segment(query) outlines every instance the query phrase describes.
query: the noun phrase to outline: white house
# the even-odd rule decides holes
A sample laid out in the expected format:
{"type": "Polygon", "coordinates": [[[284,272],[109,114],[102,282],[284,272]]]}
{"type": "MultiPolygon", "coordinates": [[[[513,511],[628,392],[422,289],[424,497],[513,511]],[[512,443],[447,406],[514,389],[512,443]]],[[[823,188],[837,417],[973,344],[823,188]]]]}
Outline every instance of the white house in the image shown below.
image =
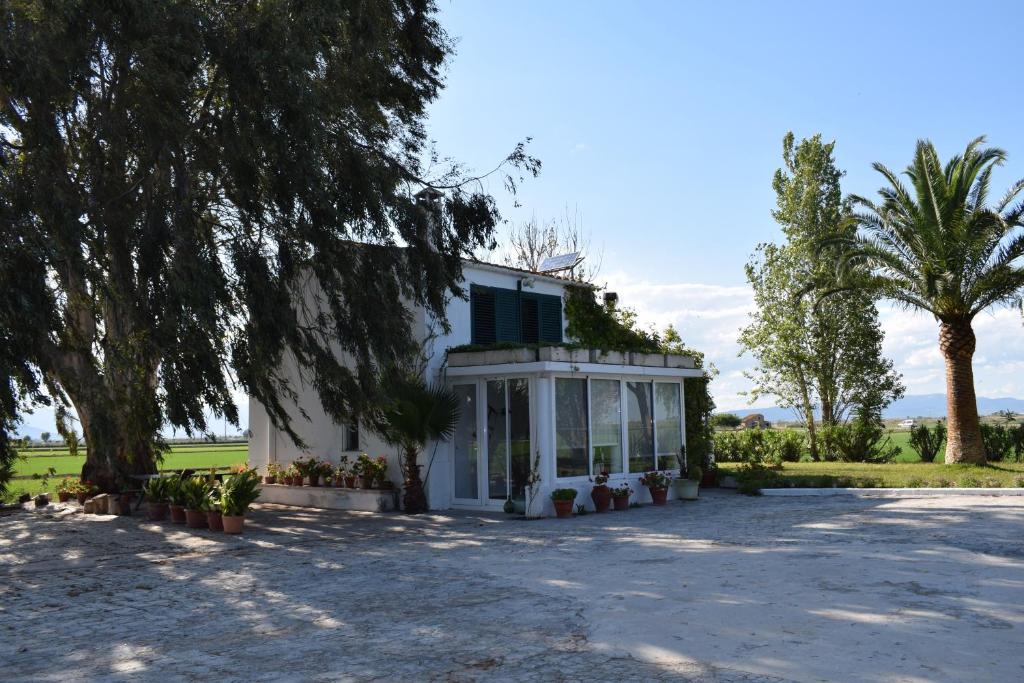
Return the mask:
{"type": "MultiPolygon", "coordinates": [[[[416,315],[417,333],[427,352],[426,380],[450,386],[462,403],[461,419],[451,441],[432,444],[420,455],[430,508],[500,509],[509,498],[523,505],[527,478],[534,464],[540,477],[530,511],[550,515],[552,508],[548,495],[553,488],[574,487],[579,491],[577,502],[590,506],[591,475],[609,471],[612,485],[628,482],[640,502],[651,500],[637,479],[652,468],[678,472],[677,454],[684,442],[683,378],[703,375],[689,357],[658,354],[625,354],[556,346],[568,342],[563,299],[568,280],[475,261],[466,261],[463,272],[470,300],[452,298],[448,307],[451,334],[437,336],[427,314],[416,315]],[[449,349],[468,344],[491,345],[504,341],[531,345],[514,349],[448,353],[449,349]]],[[[337,462],[344,453],[352,460],[360,452],[388,456],[391,481],[402,484],[397,449],[385,445],[376,435],[355,425],[337,425],[325,415],[313,389],[293,383],[299,394],[298,405],[290,408],[295,428],[309,447],[303,452],[286,435],[273,428],[262,405],[250,398],[250,465],[263,469],[269,462],[285,465],[304,455],[337,462]]]]}

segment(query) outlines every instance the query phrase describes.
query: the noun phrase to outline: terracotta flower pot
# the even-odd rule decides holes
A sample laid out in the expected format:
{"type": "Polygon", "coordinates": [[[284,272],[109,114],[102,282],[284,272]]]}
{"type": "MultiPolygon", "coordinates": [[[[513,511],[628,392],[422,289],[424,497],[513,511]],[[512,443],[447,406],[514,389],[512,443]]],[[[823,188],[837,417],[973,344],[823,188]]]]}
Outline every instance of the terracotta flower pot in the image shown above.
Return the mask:
{"type": "Polygon", "coordinates": [[[276,476],[269,476],[269,475],[264,477],[264,483],[267,484],[271,485],[276,484],[276,480],[277,480],[276,476]]]}
{"type": "Polygon", "coordinates": [[[222,518],[223,530],[225,533],[232,534],[241,534],[243,530],[244,516],[232,516],[224,515],[222,518]]]}
{"type": "Polygon", "coordinates": [[[668,488],[666,487],[648,487],[654,505],[666,505],[668,488]]]}
{"type": "Polygon", "coordinates": [[[60,503],[64,503],[69,501],[71,497],[71,493],[68,491],[58,491],[58,499],[60,503]]]}
{"type": "Polygon", "coordinates": [[[347,476],[343,479],[345,479],[345,486],[348,488],[355,488],[356,484],[356,478],[353,474],[353,476],[347,476]]]}
{"type": "Polygon", "coordinates": [[[621,496],[613,496],[612,500],[613,502],[614,510],[619,511],[623,511],[628,510],[629,506],[629,494],[621,496]]]}
{"type": "Polygon", "coordinates": [[[554,500],[553,502],[557,518],[571,518],[572,516],[574,505],[574,500],[554,500]]]}
{"type": "Polygon", "coordinates": [[[341,488],[345,486],[345,481],[343,477],[336,477],[334,480],[334,486],[337,488],[341,488]]]}
{"type": "Polygon", "coordinates": [[[717,485],[717,475],[715,470],[709,468],[703,472],[702,478],[700,484],[701,487],[708,488],[713,487],[717,485]]]}
{"type": "Polygon", "coordinates": [[[372,489],[374,482],[374,477],[370,476],[359,476],[361,489],[372,489]]]}
{"type": "Polygon", "coordinates": [[[294,483],[292,477],[288,476],[284,476],[283,478],[282,476],[282,483],[285,485],[290,486],[294,483]]]}
{"type": "Polygon", "coordinates": [[[611,504],[611,491],[609,487],[605,485],[599,485],[593,487],[590,494],[595,507],[595,511],[599,513],[607,511],[611,504]]]}
{"type": "Polygon", "coordinates": [[[185,509],[186,523],[189,528],[197,528],[195,529],[207,528],[206,512],[202,510],[185,509]]]}
{"type": "Polygon", "coordinates": [[[172,504],[169,507],[170,514],[172,522],[178,524],[184,524],[186,521],[186,515],[184,506],[172,504]]]}
{"type": "Polygon", "coordinates": [[[210,510],[206,512],[206,517],[208,526],[211,531],[223,531],[223,521],[222,513],[218,510],[210,510]]]}
{"type": "Polygon", "coordinates": [[[76,497],[79,504],[83,504],[83,506],[85,502],[89,497],[89,492],[85,491],[81,491],[76,493],[76,497]]]}
{"type": "Polygon", "coordinates": [[[309,481],[308,485],[312,487],[319,487],[319,475],[309,475],[309,481]]]}
{"type": "Polygon", "coordinates": [[[161,521],[167,518],[169,508],[168,504],[161,502],[147,502],[147,516],[150,521],[161,521]]]}

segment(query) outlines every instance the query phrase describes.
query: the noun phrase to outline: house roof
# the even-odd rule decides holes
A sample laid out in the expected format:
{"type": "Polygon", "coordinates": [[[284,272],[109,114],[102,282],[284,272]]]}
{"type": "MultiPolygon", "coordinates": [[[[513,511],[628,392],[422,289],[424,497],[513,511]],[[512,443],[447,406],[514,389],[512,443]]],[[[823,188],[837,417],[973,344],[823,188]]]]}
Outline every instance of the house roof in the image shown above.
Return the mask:
{"type": "Polygon", "coordinates": [[[536,273],[527,269],[493,263],[471,258],[466,258],[462,260],[467,265],[497,272],[505,272],[516,273],[552,282],[563,285],[574,285],[597,290],[597,286],[591,283],[579,281],[567,277],[551,274],[536,273]]]}

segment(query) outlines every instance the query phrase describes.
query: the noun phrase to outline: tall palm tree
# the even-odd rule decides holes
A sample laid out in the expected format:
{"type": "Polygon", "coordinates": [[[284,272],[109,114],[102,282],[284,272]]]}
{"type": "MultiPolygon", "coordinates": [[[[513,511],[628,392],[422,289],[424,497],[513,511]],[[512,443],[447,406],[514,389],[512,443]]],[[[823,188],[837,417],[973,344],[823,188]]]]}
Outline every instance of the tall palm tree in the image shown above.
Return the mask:
{"type": "Polygon", "coordinates": [[[375,429],[388,443],[399,447],[403,452],[402,467],[404,478],[403,507],[408,514],[424,513],[428,508],[418,461],[419,452],[431,441],[448,439],[453,435],[460,415],[460,402],[453,392],[442,386],[427,385],[419,376],[396,372],[383,383],[386,399],[375,420],[375,429]]]}
{"type": "Polygon", "coordinates": [[[888,186],[879,190],[880,204],[858,196],[851,196],[854,209],[852,219],[859,228],[847,241],[844,275],[905,307],[931,312],[939,323],[939,344],[946,366],[948,433],[945,459],[946,463],[985,463],[985,457],[977,410],[972,363],[976,342],[971,320],[988,307],[1018,301],[1024,284],[1024,236],[1021,230],[1024,202],[1015,203],[1024,188],[1024,179],[1013,184],[995,205],[988,204],[991,173],[1007,158],[1003,150],[983,147],[984,136],[971,141],[962,155],[953,157],[943,166],[931,141],[918,141],[913,162],[903,174],[910,184],[905,186],[898,175],[879,163],[872,166],[887,179],[888,186]]]}

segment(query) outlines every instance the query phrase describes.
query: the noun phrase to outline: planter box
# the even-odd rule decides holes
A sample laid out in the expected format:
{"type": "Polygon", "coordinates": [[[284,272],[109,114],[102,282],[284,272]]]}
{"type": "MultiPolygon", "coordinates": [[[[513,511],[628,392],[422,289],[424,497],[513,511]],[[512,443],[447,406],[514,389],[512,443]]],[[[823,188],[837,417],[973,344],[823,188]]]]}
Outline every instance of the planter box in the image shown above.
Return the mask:
{"type": "Polygon", "coordinates": [[[620,365],[624,365],[628,364],[628,354],[623,352],[615,351],[610,351],[598,349],[592,349],[590,352],[590,362],[594,363],[620,365]]]}
{"type": "Polygon", "coordinates": [[[650,354],[631,352],[630,355],[630,363],[635,366],[656,367],[665,367],[665,358],[664,354],[650,354]]]}
{"type": "Polygon", "coordinates": [[[590,362],[590,351],[586,349],[573,349],[562,347],[555,347],[541,347],[538,351],[538,360],[543,361],[548,361],[577,363],[585,363],[590,362]]]}
{"type": "Polygon", "coordinates": [[[537,357],[536,350],[527,348],[448,353],[448,366],[453,367],[459,367],[534,362],[537,357]]]}
{"type": "Polygon", "coordinates": [[[695,368],[695,362],[693,358],[689,356],[678,354],[666,354],[665,357],[666,367],[671,368],[682,368],[691,369],[695,368]]]}
{"type": "Polygon", "coordinates": [[[398,509],[398,489],[388,490],[306,487],[280,485],[261,486],[260,503],[273,503],[292,506],[342,510],[353,510],[377,512],[394,511],[398,509]]]}

